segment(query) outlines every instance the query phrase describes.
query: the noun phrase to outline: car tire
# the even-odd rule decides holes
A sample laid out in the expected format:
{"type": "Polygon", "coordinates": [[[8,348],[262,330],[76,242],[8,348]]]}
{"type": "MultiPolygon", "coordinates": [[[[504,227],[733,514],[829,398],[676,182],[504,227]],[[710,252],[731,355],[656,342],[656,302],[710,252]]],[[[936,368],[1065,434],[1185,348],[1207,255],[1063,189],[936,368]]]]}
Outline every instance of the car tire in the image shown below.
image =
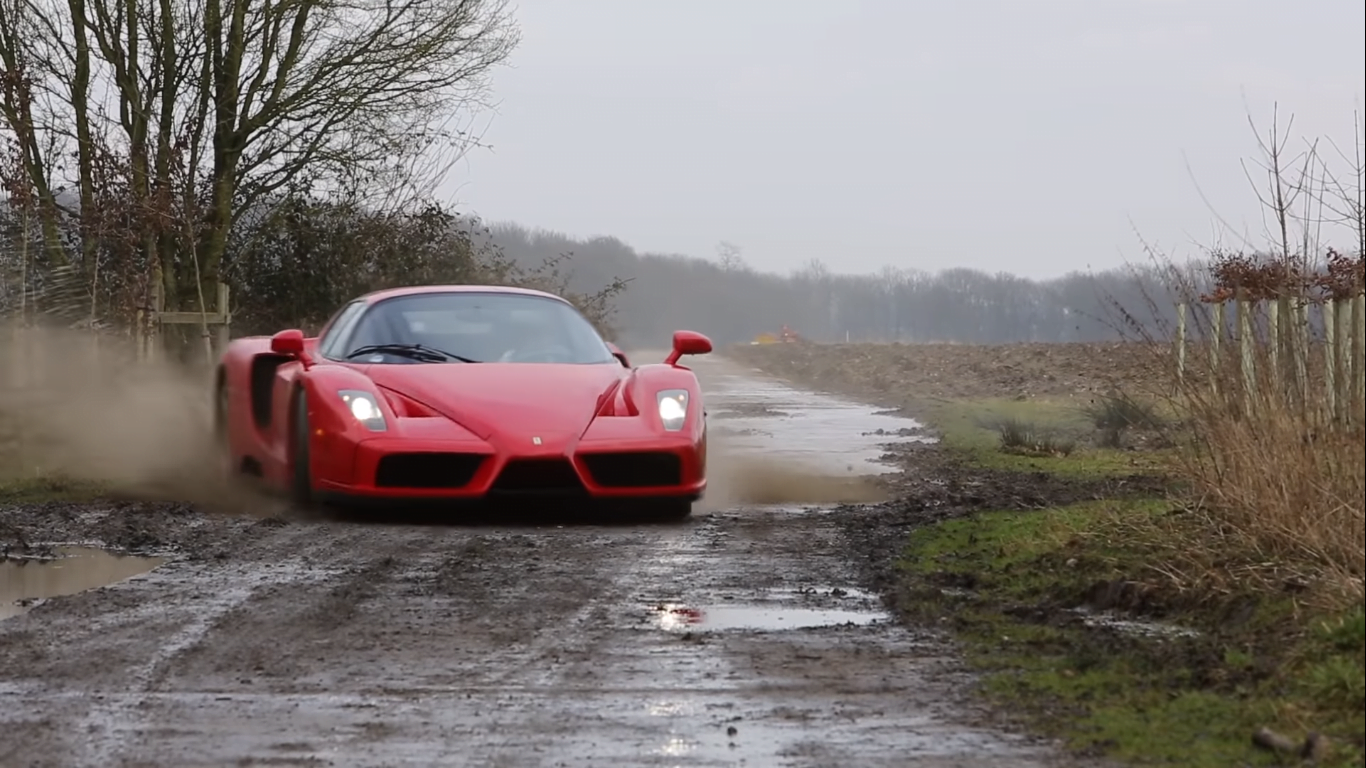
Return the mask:
{"type": "Polygon", "coordinates": [[[313,500],[311,468],[310,433],[307,398],[303,389],[299,388],[294,396],[291,411],[291,470],[290,498],[296,504],[303,507],[311,506],[313,500]]]}
{"type": "Polygon", "coordinates": [[[228,392],[225,382],[220,378],[215,388],[214,395],[213,431],[214,445],[221,472],[226,479],[231,480],[237,476],[239,469],[232,451],[230,435],[230,408],[228,392]]]}

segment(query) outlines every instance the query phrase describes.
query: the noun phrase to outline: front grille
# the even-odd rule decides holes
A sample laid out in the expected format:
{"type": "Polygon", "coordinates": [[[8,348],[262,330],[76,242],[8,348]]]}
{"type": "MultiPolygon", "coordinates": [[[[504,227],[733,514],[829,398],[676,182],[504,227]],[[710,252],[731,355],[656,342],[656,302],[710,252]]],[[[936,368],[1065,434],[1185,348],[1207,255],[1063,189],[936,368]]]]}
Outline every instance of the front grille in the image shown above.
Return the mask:
{"type": "Polygon", "coordinates": [[[584,454],[581,458],[596,483],[605,487],[650,487],[679,485],[682,481],[682,462],[677,454],[661,452],[633,452],[629,453],[614,453],[584,454]]]}
{"type": "Polygon", "coordinates": [[[463,487],[471,481],[486,457],[478,454],[442,453],[416,453],[390,454],[381,457],[378,463],[375,482],[378,487],[401,488],[451,489],[463,487]]]}
{"type": "Polygon", "coordinates": [[[496,492],[531,493],[561,493],[576,494],[586,491],[577,472],[567,459],[556,459],[524,459],[510,461],[504,468],[491,489],[496,492]]]}

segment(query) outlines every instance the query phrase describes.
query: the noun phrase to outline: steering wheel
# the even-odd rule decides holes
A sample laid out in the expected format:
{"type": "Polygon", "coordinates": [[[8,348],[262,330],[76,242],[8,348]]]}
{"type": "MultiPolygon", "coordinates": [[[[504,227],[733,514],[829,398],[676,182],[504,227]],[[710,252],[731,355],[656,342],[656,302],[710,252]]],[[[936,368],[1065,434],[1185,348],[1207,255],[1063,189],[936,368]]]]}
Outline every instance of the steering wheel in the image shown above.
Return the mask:
{"type": "Polygon", "coordinates": [[[512,350],[503,358],[507,361],[511,362],[536,363],[555,363],[566,362],[571,356],[570,349],[558,344],[537,349],[525,351],[512,350]]]}

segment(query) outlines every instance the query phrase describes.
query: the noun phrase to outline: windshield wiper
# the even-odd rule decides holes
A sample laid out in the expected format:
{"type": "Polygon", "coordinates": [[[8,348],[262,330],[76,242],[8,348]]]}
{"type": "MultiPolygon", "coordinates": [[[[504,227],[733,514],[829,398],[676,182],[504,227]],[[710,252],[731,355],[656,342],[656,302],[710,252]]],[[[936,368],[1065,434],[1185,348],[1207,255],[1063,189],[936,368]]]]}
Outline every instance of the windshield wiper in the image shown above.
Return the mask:
{"type": "Polygon", "coordinates": [[[452,360],[467,363],[478,363],[479,361],[419,344],[408,344],[390,343],[363,346],[353,350],[346,355],[347,360],[366,354],[389,354],[408,357],[412,359],[428,362],[444,362],[452,360]]]}

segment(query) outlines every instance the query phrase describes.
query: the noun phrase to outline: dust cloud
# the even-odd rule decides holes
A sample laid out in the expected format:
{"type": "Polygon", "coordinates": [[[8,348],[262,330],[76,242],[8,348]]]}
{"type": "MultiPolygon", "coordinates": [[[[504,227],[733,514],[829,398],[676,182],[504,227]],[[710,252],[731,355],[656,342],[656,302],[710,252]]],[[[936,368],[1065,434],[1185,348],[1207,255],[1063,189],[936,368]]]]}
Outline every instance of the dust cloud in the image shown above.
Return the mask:
{"type": "Polygon", "coordinates": [[[178,363],[138,360],[130,338],[65,329],[0,327],[0,475],[45,474],[105,484],[114,494],[141,499],[182,501],[217,510],[244,511],[252,505],[251,495],[227,477],[213,436],[211,375],[207,367],[197,371],[178,363]]]}
{"type": "Polygon", "coordinates": [[[749,504],[811,504],[868,503],[886,500],[889,496],[886,490],[869,477],[863,476],[825,474],[819,469],[783,459],[744,452],[728,447],[725,436],[713,434],[708,439],[708,490],[697,508],[704,511],[716,511],[749,504]]]}

